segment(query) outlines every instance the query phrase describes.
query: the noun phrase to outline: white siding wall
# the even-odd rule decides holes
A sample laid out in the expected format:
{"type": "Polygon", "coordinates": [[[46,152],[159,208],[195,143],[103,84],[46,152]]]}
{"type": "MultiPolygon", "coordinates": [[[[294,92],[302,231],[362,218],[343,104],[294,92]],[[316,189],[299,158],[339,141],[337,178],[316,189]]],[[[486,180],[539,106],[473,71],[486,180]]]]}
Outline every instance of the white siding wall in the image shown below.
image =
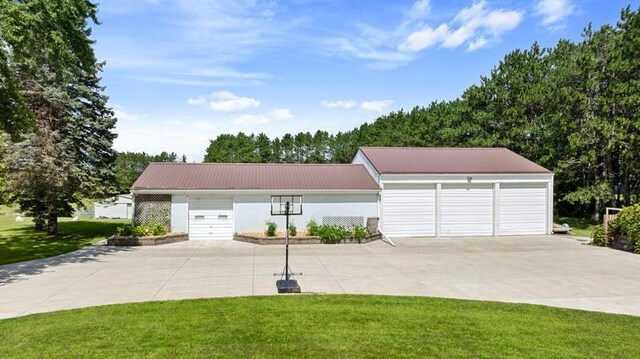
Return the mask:
{"type": "Polygon", "coordinates": [[[175,232],[188,233],[188,197],[185,195],[172,195],[171,212],[171,231],[175,232]]]}
{"type": "MultiPolygon", "coordinates": [[[[365,218],[372,217],[377,217],[377,194],[302,194],[303,215],[290,217],[299,230],[304,230],[309,220],[314,219],[321,225],[323,216],[361,216],[365,218]]],[[[282,230],[285,225],[285,216],[270,216],[270,209],[271,195],[252,194],[245,195],[234,195],[235,232],[264,232],[266,220],[273,220],[278,226],[278,230],[282,230]]],[[[288,194],[295,195],[299,193],[292,192],[288,194]]]]}

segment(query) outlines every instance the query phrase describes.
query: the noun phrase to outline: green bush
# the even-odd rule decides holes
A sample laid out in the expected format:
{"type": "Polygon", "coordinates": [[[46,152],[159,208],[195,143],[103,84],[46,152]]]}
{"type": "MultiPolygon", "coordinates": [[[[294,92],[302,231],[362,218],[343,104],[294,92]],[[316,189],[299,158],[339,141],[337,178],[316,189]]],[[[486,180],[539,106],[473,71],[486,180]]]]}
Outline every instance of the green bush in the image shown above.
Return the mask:
{"type": "Polygon", "coordinates": [[[163,235],[168,233],[169,229],[165,226],[159,224],[153,225],[141,225],[135,226],[128,224],[117,228],[117,235],[122,236],[132,236],[136,237],[155,236],[163,235]]]}
{"type": "Polygon", "coordinates": [[[289,226],[289,235],[294,237],[297,236],[297,228],[294,223],[290,223],[289,226]]]}
{"type": "Polygon", "coordinates": [[[117,226],[116,232],[118,236],[131,236],[133,232],[133,225],[129,224],[125,224],[125,225],[118,227],[117,226]]]}
{"type": "Polygon", "coordinates": [[[152,226],[153,235],[159,236],[160,235],[164,235],[168,233],[169,231],[167,227],[159,224],[157,224],[152,226]]]}
{"type": "Polygon", "coordinates": [[[365,227],[360,225],[355,225],[353,228],[353,238],[355,238],[359,240],[366,238],[369,234],[368,228],[365,227]]]}
{"type": "Polygon", "coordinates": [[[338,243],[342,240],[351,237],[352,231],[343,226],[321,225],[318,229],[317,236],[319,236],[323,243],[338,243]]]}
{"type": "Polygon", "coordinates": [[[602,223],[601,225],[595,226],[592,231],[591,236],[591,240],[590,244],[595,246],[599,246],[603,247],[606,246],[607,242],[607,235],[605,231],[604,226],[602,223]]]}
{"type": "Polygon", "coordinates": [[[277,225],[275,222],[268,220],[270,221],[266,221],[266,225],[267,227],[264,233],[265,233],[265,235],[269,237],[273,237],[276,236],[277,225]]]}
{"type": "Polygon", "coordinates": [[[619,213],[614,220],[609,223],[609,233],[607,233],[610,239],[614,238],[621,235],[626,236],[627,242],[627,246],[625,249],[636,253],[640,253],[640,204],[637,205],[626,207],[621,211],[619,213]]]}
{"type": "Polygon", "coordinates": [[[308,223],[306,227],[307,230],[307,234],[310,236],[318,236],[319,225],[318,224],[315,220],[311,219],[308,223]]]}

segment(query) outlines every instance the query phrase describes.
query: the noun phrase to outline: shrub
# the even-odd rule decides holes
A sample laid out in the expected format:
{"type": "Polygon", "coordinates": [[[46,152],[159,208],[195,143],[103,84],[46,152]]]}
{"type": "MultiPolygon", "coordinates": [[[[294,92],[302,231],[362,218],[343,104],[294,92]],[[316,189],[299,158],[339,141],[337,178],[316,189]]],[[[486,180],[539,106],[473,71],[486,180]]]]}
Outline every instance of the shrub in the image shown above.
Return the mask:
{"type": "Polygon", "coordinates": [[[153,225],[152,228],[153,235],[159,236],[160,235],[164,235],[168,233],[169,231],[167,227],[159,224],[155,224],[157,225],[153,225]]]}
{"type": "Polygon", "coordinates": [[[306,227],[307,230],[307,234],[310,236],[318,236],[319,225],[318,224],[315,220],[311,219],[308,223],[306,227]]]}
{"type": "Polygon", "coordinates": [[[290,223],[289,226],[289,235],[294,237],[297,236],[297,228],[294,223],[290,223]]]}
{"type": "Polygon", "coordinates": [[[338,243],[342,240],[351,237],[351,231],[345,227],[341,226],[322,225],[318,227],[317,237],[318,235],[324,243],[338,243]]]}
{"type": "Polygon", "coordinates": [[[125,224],[125,225],[118,227],[117,228],[116,232],[118,236],[131,236],[133,231],[133,225],[129,224],[125,224]]]}
{"type": "Polygon", "coordinates": [[[117,228],[117,235],[122,236],[132,236],[136,237],[155,236],[163,235],[168,233],[169,229],[165,226],[159,224],[153,225],[141,225],[135,226],[128,224],[117,228]]]}
{"type": "Polygon", "coordinates": [[[627,242],[627,246],[625,249],[636,253],[640,253],[640,204],[638,204],[633,206],[627,207],[620,211],[614,220],[609,223],[609,231],[608,235],[610,239],[622,235],[626,236],[627,242]]]}
{"type": "Polygon", "coordinates": [[[592,231],[591,236],[591,240],[590,244],[596,246],[602,246],[602,247],[606,246],[607,242],[607,235],[605,231],[604,226],[603,224],[596,226],[592,231]]]}
{"type": "Polygon", "coordinates": [[[267,227],[264,233],[265,233],[265,235],[269,237],[273,237],[276,236],[277,225],[275,222],[268,220],[270,221],[266,221],[266,225],[267,227]]]}
{"type": "Polygon", "coordinates": [[[369,234],[368,228],[365,227],[360,225],[355,225],[353,228],[353,238],[355,238],[359,240],[366,238],[369,234]]]}

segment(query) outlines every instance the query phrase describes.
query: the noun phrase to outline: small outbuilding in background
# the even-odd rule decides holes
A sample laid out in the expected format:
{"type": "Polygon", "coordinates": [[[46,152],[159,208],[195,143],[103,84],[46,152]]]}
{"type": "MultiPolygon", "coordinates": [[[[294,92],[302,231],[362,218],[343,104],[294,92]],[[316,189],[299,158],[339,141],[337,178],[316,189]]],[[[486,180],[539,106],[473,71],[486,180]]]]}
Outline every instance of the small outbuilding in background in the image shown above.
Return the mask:
{"type": "Polygon", "coordinates": [[[104,201],[94,203],[94,218],[111,218],[115,219],[117,218],[126,219],[124,218],[133,219],[133,196],[130,194],[122,194],[104,200],[104,201]]]}

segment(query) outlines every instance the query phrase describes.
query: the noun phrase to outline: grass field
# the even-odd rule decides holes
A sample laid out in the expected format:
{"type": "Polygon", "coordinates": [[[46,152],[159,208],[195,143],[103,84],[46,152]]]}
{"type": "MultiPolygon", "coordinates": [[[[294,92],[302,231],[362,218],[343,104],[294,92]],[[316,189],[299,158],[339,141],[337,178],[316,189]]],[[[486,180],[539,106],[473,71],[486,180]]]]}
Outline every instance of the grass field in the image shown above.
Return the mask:
{"type": "Polygon", "coordinates": [[[574,236],[583,237],[590,237],[593,229],[598,224],[587,218],[561,217],[554,218],[555,223],[563,224],[565,223],[569,225],[573,230],[566,235],[574,236]]]}
{"type": "Polygon", "coordinates": [[[81,218],[78,222],[74,222],[69,218],[59,218],[59,235],[51,237],[46,235],[46,232],[36,232],[33,228],[33,224],[29,218],[22,222],[15,222],[16,214],[4,207],[0,216],[0,265],[17,262],[48,257],[76,250],[99,241],[115,233],[117,227],[125,223],[129,224],[130,220],[97,220],[81,218]]]}
{"type": "Polygon", "coordinates": [[[43,314],[0,321],[0,358],[78,357],[111,358],[153,357],[158,358],[197,357],[244,358],[423,358],[427,357],[458,358],[532,357],[539,358],[640,358],[640,318],[528,305],[411,297],[326,295],[304,295],[296,296],[225,298],[115,305],[43,314]]]}

